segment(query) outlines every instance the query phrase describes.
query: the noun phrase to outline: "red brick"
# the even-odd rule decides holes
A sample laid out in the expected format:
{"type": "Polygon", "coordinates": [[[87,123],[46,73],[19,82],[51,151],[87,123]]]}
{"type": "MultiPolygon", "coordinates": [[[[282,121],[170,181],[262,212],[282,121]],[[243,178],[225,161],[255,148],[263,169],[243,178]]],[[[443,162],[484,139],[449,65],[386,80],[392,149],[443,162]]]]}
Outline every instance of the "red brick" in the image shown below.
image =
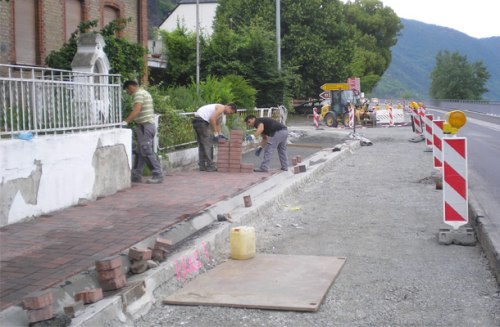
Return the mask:
{"type": "Polygon", "coordinates": [[[170,250],[173,244],[173,243],[171,240],[159,237],[156,240],[154,247],[154,249],[157,249],[170,250]]]}
{"type": "Polygon", "coordinates": [[[227,142],[223,142],[225,143],[219,143],[218,148],[218,150],[227,149],[229,149],[229,143],[227,142]]]}
{"type": "Polygon", "coordinates": [[[225,163],[220,162],[222,163],[218,163],[217,167],[218,169],[220,168],[229,169],[230,166],[228,162],[223,162],[225,163]]]}
{"type": "Polygon", "coordinates": [[[114,257],[109,257],[99,260],[98,259],[95,263],[96,267],[96,270],[100,271],[103,270],[110,270],[119,267],[121,267],[122,263],[122,260],[120,256],[112,256],[114,257]]]}
{"type": "Polygon", "coordinates": [[[241,154],[243,150],[243,147],[240,145],[232,145],[230,149],[230,153],[236,153],[241,154]]]}
{"type": "Polygon", "coordinates": [[[292,164],[293,166],[297,165],[298,162],[296,157],[293,157],[292,160],[292,164]]]}
{"type": "Polygon", "coordinates": [[[121,267],[117,267],[117,268],[106,270],[97,271],[98,275],[98,279],[101,281],[102,280],[107,280],[116,278],[123,275],[122,269],[121,267]]]}
{"type": "Polygon", "coordinates": [[[229,171],[229,173],[239,173],[241,172],[241,168],[237,167],[239,168],[231,168],[230,166],[229,171]]]}
{"type": "Polygon", "coordinates": [[[53,317],[53,309],[51,305],[35,310],[28,310],[27,313],[29,324],[34,323],[46,320],[52,319],[53,317]]]}
{"type": "Polygon", "coordinates": [[[76,302],[81,301],[85,304],[95,303],[103,298],[103,289],[99,288],[93,288],[95,289],[90,289],[79,292],[75,294],[75,300],[76,302]]]}
{"type": "Polygon", "coordinates": [[[225,139],[223,138],[219,138],[218,141],[219,146],[220,145],[225,144],[227,143],[225,139]]]}
{"type": "Polygon", "coordinates": [[[128,257],[132,260],[138,261],[145,260],[150,260],[152,256],[152,251],[149,249],[138,249],[134,247],[133,247],[129,249],[128,257]]]}
{"type": "MultiPolygon", "coordinates": [[[[162,261],[166,260],[167,257],[169,252],[167,250],[159,248],[155,248],[152,252],[152,258],[157,261],[162,261]]],[[[221,171],[219,168],[218,171],[221,171]]]]}
{"type": "Polygon", "coordinates": [[[41,309],[51,305],[54,301],[52,292],[48,290],[44,290],[46,291],[42,291],[34,292],[30,294],[23,298],[22,302],[25,309],[35,310],[37,309],[41,309]]]}
{"type": "Polygon", "coordinates": [[[98,281],[103,291],[110,291],[119,289],[124,287],[126,283],[126,277],[122,275],[116,278],[102,281],[98,281]]]}
{"type": "Polygon", "coordinates": [[[229,172],[229,168],[224,168],[226,167],[222,168],[218,167],[218,172],[226,173],[229,172]]]}
{"type": "Polygon", "coordinates": [[[252,205],[252,203],[251,196],[249,195],[243,197],[245,207],[251,207],[252,205]]]}
{"type": "Polygon", "coordinates": [[[300,173],[300,169],[299,166],[294,166],[293,169],[294,174],[296,174],[300,173]]]}
{"type": "Polygon", "coordinates": [[[302,172],[306,172],[306,165],[299,165],[298,168],[299,166],[299,171],[302,172]]]}
{"type": "Polygon", "coordinates": [[[235,130],[231,130],[230,133],[231,136],[238,136],[242,137],[244,135],[244,131],[243,130],[233,129],[235,130]]]}
{"type": "Polygon", "coordinates": [[[297,160],[297,163],[301,163],[302,161],[302,157],[299,155],[296,156],[297,160]]]}
{"type": "Polygon", "coordinates": [[[241,169],[249,169],[253,170],[254,166],[254,164],[252,163],[241,163],[241,166],[240,164],[241,169]]]}
{"type": "Polygon", "coordinates": [[[77,315],[77,313],[83,310],[84,309],[84,305],[83,301],[79,300],[81,301],[77,301],[70,305],[64,307],[64,312],[68,317],[73,318],[77,315]]]}

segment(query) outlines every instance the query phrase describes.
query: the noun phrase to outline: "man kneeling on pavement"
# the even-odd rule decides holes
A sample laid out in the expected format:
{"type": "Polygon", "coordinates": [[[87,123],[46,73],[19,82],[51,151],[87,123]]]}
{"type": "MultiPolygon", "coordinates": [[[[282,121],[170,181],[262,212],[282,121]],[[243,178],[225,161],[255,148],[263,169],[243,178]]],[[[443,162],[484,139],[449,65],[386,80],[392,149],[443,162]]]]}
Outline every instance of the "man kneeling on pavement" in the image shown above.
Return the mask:
{"type": "Polygon", "coordinates": [[[248,128],[256,128],[255,137],[262,135],[262,140],[259,146],[256,150],[255,154],[259,156],[263,148],[264,150],[264,156],[259,168],[254,169],[255,172],[268,172],[272,156],[276,149],[277,149],[281,166],[281,170],[288,171],[287,144],[288,132],[286,126],[271,118],[257,118],[253,115],[250,115],[245,118],[245,122],[248,128]]]}

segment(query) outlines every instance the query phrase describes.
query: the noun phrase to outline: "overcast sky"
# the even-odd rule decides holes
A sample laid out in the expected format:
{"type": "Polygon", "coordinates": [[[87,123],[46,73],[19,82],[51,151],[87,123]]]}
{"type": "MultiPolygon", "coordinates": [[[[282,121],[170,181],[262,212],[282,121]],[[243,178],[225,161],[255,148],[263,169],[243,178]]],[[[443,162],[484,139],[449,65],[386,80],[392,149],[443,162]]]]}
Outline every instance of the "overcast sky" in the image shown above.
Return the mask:
{"type": "Polygon", "coordinates": [[[500,36],[500,0],[475,0],[471,1],[459,0],[381,0],[385,6],[391,7],[399,17],[416,20],[422,22],[451,28],[459,31],[476,38],[481,38],[495,36],[500,36]]]}

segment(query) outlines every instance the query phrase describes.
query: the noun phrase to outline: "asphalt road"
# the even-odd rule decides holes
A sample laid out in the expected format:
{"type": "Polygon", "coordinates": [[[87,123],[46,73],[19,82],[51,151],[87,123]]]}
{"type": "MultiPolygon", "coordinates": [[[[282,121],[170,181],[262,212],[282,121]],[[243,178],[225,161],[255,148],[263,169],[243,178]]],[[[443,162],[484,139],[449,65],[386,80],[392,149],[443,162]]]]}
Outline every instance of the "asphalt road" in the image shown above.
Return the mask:
{"type": "MultiPolygon", "coordinates": [[[[438,245],[436,234],[442,225],[442,192],[436,190],[431,178],[432,169],[430,153],[425,153],[423,143],[412,143],[407,141],[412,135],[409,127],[366,129],[361,131],[375,143],[371,146],[362,147],[324,171],[323,175],[260,212],[253,220],[257,237],[257,252],[293,255],[319,255],[348,257],[345,266],[328,292],[318,312],[306,313],[205,306],[178,306],[161,304],[161,299],[178,287],[175,282],[157,292],[157,302],[151,311],[134,323],[138,327],[161,326],[368,326],[500,326],[500,295],[497,283],[479,246],[438,245]]],[[[308,136],[328,142],[334,137],[345,137],[348,133],[335,130],[313,131],[306,126],[308,136]]],[[[228,257],[229,246],[218,258],[221,263],[228,257]]]]}

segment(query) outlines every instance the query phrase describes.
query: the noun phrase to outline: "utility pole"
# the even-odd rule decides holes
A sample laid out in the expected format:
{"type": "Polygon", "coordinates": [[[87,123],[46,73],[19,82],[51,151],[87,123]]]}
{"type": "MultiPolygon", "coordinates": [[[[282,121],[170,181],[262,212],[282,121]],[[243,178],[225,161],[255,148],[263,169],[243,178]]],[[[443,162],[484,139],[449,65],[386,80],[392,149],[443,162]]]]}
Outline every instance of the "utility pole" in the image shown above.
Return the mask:
{"type": "Polygon", "coordinates": [[[280,0],[276,0],[276,33],[277,53],[277,64],[278,72],[281,73],[281,29],[280,24],[281,26],[280,11],[280,0]]]}

